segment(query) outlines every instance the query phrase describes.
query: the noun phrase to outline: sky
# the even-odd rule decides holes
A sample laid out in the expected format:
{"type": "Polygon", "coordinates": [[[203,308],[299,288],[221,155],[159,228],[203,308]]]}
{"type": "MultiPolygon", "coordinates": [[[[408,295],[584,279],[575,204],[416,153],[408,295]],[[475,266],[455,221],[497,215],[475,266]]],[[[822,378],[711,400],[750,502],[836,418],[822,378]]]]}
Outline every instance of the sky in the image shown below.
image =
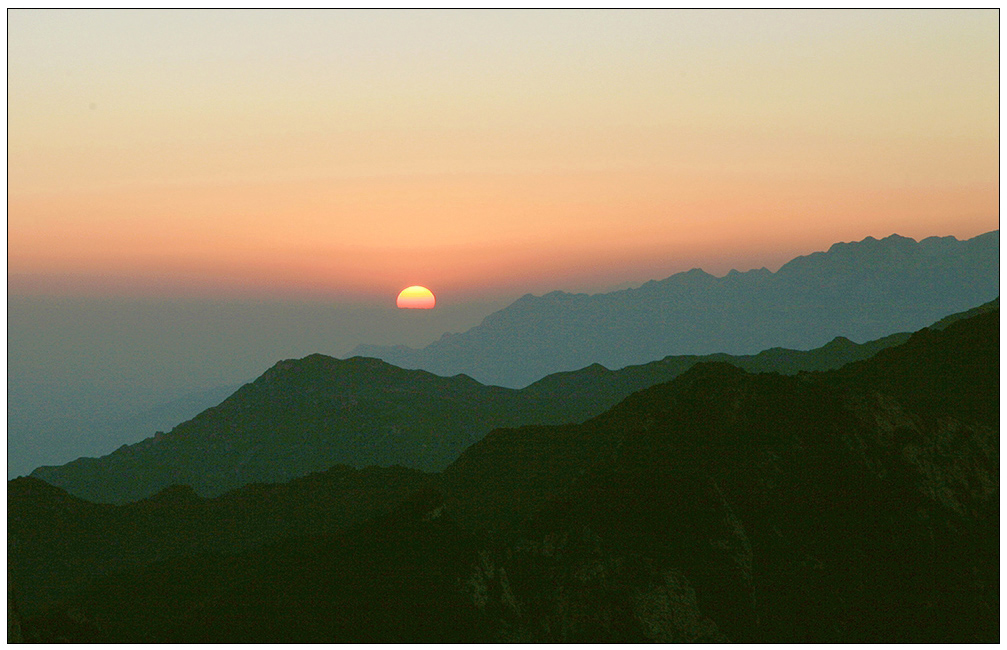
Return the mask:
{"type": "Polygon", "coordinates": [[[445,332],[463,331],[523,294],[560,290],[598,292],[699,267],[716,275],[781,264],[839,242],[891,235],[972,237],[999,227],[999,40],[997,11],[294,11],[10,10],[8,20],[8,476],[77,457],[107,453],[126,441],[94,434],[106,423],[202,389],[250,381],[278,360],[318,352],[341,356],[360,343],[426,345],[445,332]],[[397,312],[395,296],[409,285],[425,285],[437,295],[437,307],[424,314],[397,312]]]}
{"type": "Polygon", "coordinates": [[[391,301],[403,287],[419,283],[458,299],[564,288],[598,291],[618,282],[647,280],[698,265],[713,273],[781,264],[794,256],[838,242],[891,234],[975,236],[998,226],[998,15],[996,11],[25,11],[8,13],[8,246],[9,290],[19,294],[265,296],[307,296],[391,301]]]}

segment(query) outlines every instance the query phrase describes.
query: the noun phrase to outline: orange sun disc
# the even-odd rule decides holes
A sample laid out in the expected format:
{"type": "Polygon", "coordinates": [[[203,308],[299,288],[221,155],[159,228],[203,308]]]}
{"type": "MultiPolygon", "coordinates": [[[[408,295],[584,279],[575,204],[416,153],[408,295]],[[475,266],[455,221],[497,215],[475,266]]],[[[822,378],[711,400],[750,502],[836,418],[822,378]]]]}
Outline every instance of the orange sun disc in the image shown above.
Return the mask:
{"type": "Polygon", "coordinates": [[[434,308],[436,300],[434,294],[428,289],[422,286],[415,285],[402,290],[399,294],[396,301],[397,307],[401,309],[430,309],[434,308]]]}

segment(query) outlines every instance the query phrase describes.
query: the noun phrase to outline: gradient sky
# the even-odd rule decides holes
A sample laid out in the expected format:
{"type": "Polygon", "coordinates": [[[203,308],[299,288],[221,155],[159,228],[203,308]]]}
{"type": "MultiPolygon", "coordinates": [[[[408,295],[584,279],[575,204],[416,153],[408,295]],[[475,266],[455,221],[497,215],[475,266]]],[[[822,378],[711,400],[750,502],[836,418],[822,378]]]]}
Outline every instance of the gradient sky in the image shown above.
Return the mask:
{"type": "Polygon", "coordinates": [[[8,11],[8,284],[11,294],[105,296],[297,296],[392,300],[402,287],[419,283],[458,300],[559,289],[598,290],[626,281],[654,280],[697,265],[715,274],[782,263],[834,243],[890,235],[971,237],[998,227],[998,11],[45,11],[8,11]]]}

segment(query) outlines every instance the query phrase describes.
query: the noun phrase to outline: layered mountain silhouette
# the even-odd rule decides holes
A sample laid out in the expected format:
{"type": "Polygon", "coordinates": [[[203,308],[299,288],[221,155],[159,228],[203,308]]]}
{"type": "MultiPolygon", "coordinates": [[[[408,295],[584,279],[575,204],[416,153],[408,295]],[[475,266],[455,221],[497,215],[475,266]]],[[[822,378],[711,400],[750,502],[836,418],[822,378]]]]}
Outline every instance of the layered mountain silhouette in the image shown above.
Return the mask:
{"type": "MultiPolygon", "coordinates": [[[[400,469],[335,469],[284,485],[246,487],[212,500],[177,487],[135,504],[91,505],[30,477],[9,483],[9,563],[21,633],[26,640],[96,640],[112,642],[996,642],[999,637],[999,310],[991,304],[970,317],[949,319],[838,369],[794,374],[751,373],[728,363],[696,363],[675,378],[638,391],[584,423],[499,428],[472,445],[440,475],[400,469]],[[121,553],[99,549],[107,540],[123,540],[121,553]],[[45,575],[44,590],[26,586],[45,575]]],[[[549,391],[581,390],[584,384],[564,375],[547,384],[549,391]]],[[[597,368],[585,368],[585,376],[617,374],[597,368]]]]}
{"type": "MultiPolygon", "coordinates": [[[[497,427],[580,422],[603,412],[637,390],[672,379],[701,361],[723,361],[751,371],[786,373],[828,369],[871,356],[879,350],[904,341],[909,334],[896,334],[860,345],[840,337],[811,352],[775,348],[747,356],[715,355],[669,357],[657,362],[612,371],[595,364],[574,372],[553,374],[521,390],[485,386],[466,376],[439,377],[425,371],[405,370],[375,359],[359,358],[340,360],[318,354],[279,363],[220,403],[168,432],[119,449],[102,458],[82,458],[58,467],[40,467],[31,474],[80,498],[103,503],[123,503],[148,497],[173,484],[187,484],[202,496],[211,497],[250,483],[286,481],[342,463],[354,467],[397,465],[427,471],[441,471],[470,445],[497,427]]],[[[997,308],[997,300],[975,311],[997,308]]]]}
{"type": "Polygon", "coordinates": [[[963,241],[950,237],[930,237],[918,242],[895,234],[880,240],[870,237],[854,243],[836,243],[828,251],[795,258],[773,273],[763,268],[718,278],[696,269],[647,283],[639,288],[594,295],[553,292],[540,297],[526,295],[464,333],[446,335],[423,349],[369,345],[358,346],[349,355],[381,358],[402,368],[418,368],[442,375],[466,374],[486,384],[522,387],[547,375],[598,363],[613,369],[676,355],[715,353],[750,354],[774,345],[801,350],[817,347],[840,335],[862,342],[900,331],[914,331],[950,314],[993,299],[999,294],[999,230],[963,241]]]}
{"type": "Polygon", "coordinates": [[[998,636],[999,416],[999,315],[993,312],[953,324],[943,331],[922,330],[902,345],[834,372],[793,377],[747,374],[726,364],[702,364],[669,383],[638,392],[608,412],[580,426],[498,430],[471,448],[443,474],[449,512],[466,527],[483,527],[508,540],[495,557],[497,575],[505,569],[511,600],[543,604],[536,617],[515,616],[501,631],[507,637],[555,641],[704,640],[829,642],[994,639],[998,636]]]}
{"type": "Polygon", "coordinates": [[[38,479],[24,477],[8,482],[8,534],[11,540],[9,578],[21,587],[19,597],[27,604],[56,600],[94,577],[183,555],[231,553],[256,547],[292,535],[332,534],[388,511],[425,485],[429,475],[400,467],[355,469],[339,466],[285,483],[249,485],[214,499],[200,498],[189,485],[173,485],[146,499],[122,505],[98,504],[79,499],[38,479]]]}

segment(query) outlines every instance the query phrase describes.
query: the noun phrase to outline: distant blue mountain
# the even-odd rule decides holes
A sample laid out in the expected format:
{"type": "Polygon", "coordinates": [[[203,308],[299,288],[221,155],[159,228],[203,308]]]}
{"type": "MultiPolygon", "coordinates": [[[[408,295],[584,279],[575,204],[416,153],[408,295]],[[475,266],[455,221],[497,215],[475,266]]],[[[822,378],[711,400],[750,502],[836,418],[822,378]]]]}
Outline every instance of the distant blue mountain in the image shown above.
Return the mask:
{"type": "Polygon", "coordinates": [[[991,300],[999,296],[999,230],[961,241],[953,237],[931,237],[918,241],[897,235],[832,245],[829,250],[795,258],[774,273],[764,268],[745,272],[732,271],[719,279],[697,268],[631,289],[594,295],[553,292],[540,297],[527,294],[465,333],[449,334],[420,350],[401,346],[358,345],[348,356],[375,356],[403,368],[422,369],[441,375],[466,374],[484,383],[519,388],[554,372],[574,370],[596,362],[613,369],[677,355],[714,353],[749,354],[774,346],[811,350],[841,335],[860,342],[897,332],[916,330],[950,314],[991,300]]]}

